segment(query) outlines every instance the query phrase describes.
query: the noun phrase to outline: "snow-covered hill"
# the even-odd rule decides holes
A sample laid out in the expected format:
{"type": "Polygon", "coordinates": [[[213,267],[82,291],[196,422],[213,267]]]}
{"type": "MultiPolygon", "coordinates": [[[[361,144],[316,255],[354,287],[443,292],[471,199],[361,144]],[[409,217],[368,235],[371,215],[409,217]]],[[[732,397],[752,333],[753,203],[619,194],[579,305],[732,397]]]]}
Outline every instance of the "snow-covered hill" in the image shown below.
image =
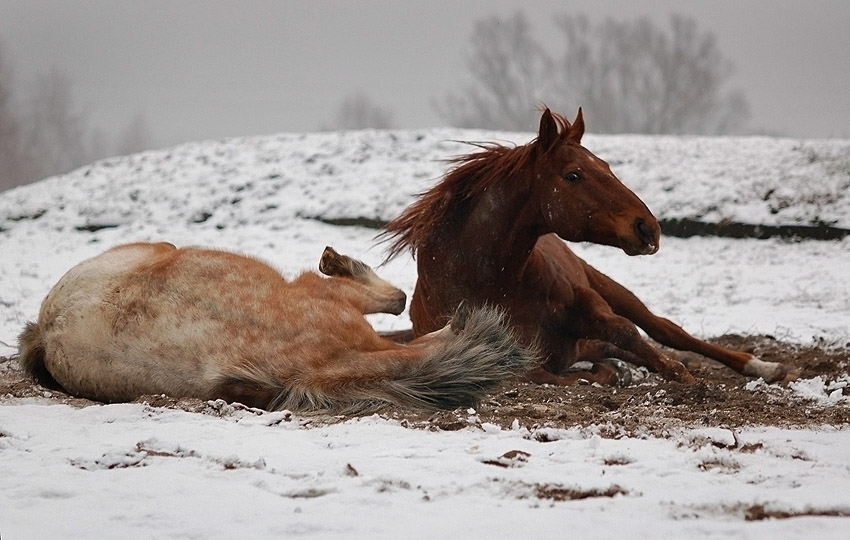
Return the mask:
{"type": "MultiPolygon", "coordinates": [[[[419,131],[364,131],[282,135],[195,143],[164,150],[104,160],[70,173],[0,195],[0,228],[12,228],[17,220],[47,214],[49,226],[69,228],[117,224],[163,228],[201,223],[226,228],[258,224],[272,229],[297,216],[321,216],[327,218],[363,217],[388,221],[409,203],[412,195],[428,187],[446,171],[445,159],[474,149],[458,141],[500,141],[519,144],[529,141],[533,134],[436,129],[419,131]]],[[[742,138],[599,136],[586,136],[585,145],[610,163],[616,174],[643,198],[659,218],[689,218],[716,222],[727,220],[766,225],[803,225],[823,223],[850,229],[850,140],[799,140],[768,138],[742,138]]]]}

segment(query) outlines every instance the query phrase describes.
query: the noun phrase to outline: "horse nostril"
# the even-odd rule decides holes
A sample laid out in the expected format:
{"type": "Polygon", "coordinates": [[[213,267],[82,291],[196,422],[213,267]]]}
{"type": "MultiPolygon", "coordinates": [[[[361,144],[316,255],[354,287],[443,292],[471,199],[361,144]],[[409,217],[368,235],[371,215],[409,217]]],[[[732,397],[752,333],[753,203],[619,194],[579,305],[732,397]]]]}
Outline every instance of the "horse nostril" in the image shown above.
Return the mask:
{"type": "Polygon", "coordinates": [[[655,240],[655,233],[654,229],[651,225],[647,224],[645,220],[641,218],[635,219],[634,227],[636,234],[640,240],[647,244],[654,244],[655,240]]]}

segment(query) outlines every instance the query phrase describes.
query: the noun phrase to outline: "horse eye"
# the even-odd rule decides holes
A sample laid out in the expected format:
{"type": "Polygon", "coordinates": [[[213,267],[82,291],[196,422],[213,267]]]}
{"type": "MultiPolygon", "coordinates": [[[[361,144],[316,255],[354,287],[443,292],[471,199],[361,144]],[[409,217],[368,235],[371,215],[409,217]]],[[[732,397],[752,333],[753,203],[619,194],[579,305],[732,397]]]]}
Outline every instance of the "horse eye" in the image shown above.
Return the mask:
{"type": "Polygon", "coordinates": [[[580,173],[576,172],[572,171],[574,172],[569,172],[564,174],[563,177],[564,180],[570,183],[574,183],[580,181],[581,177],[580,173]]]}

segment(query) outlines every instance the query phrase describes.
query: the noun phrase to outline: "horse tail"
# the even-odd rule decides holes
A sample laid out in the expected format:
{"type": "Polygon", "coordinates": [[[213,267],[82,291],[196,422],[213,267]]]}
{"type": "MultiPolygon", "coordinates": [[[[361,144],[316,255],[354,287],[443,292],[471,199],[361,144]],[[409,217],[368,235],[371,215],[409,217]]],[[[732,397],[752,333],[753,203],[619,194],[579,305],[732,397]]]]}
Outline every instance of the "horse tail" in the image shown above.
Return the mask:
{"type": "Polygon", "coordinates": [[[505,380],[513,378],[537,365],[539,356],[535,348],[522,345],[509,328],[501,311],[491,308],[482,308],[455,316],[452,323],[453,335],[423,357],[421,362],[408,365],[395,377],[381,380],[379,386],[386,400],[395,404],[429,410],[450,409],[465,406],[476,405],[486,392],[505,380]]]}
{"type": "Polygon", "coordinates": [[[218,386],[220,393],[233,400],[271,410],[336,414],[361,414],[375,412],[389,405],[427,410],[437,410],[476,405],[486,392],[500,383],[534,367],[540,362],[536,348],[521,344],[507,325],[502,312],[492,308],[474,309],[453,322],[452,334],[430,345],[426,345],[416,357],[400,361],[384,358],[380,363],[380,373],[367,374],[352,364],[347,373],[338,374],[332,383],[310,384],[305,381],[287,384],[258,369],[243,370],[235,377],[228,377],[218,386]]]}
{"type": "Polygon", "coordinates": [[[39,384],[50,389],[61,389],[61,386],[50,373],[46,367],[45,362],[46,351],[44,338],[41,329],[37,323],[29,322],[19,336],[19,354],[18,361],[20,366],[25,373],[39,384]]]}

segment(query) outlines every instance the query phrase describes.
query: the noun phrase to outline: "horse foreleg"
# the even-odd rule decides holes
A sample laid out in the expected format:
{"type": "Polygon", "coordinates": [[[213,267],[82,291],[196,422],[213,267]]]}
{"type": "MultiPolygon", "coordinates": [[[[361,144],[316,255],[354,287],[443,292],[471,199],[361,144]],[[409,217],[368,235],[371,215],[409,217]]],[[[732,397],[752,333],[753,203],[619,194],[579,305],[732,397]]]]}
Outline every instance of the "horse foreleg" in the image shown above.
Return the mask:
{"type": "Polygon", "coordinates": [[[745,375],[764,378],[768,383],[785,378],[788,372],[782,364],[763,361],[751,354],[732,350],[697,339],[670,320],[654,315],[633,293],[609,277],[590,266],[586,266],[586,273],[593,287],[605,300],[615,313],[628,319],[641,328],[654,340],[673,349],[691,351],[718,361],[736,371],[745,375]]]}
{"type": "Polygon", "coordinates": [[[575,293],[576,305],[573,307],[579,311],[576,317],[576,331],[590,339],[585,341],[585,346],[593,346],[593,353],[606,354],[605,350],[599,348],[597,340],[609,343],[618,349],[629,353],[623,357],[619,355],[613,356],[639,366],[643,366],[660,374],[665,378],[687,383],[694,383],[694,378],[683,364],[662,354],[641,337],[634,324],[629,320],[615,313],[602,297],[594,289],[576,288],[575,293]]]}

